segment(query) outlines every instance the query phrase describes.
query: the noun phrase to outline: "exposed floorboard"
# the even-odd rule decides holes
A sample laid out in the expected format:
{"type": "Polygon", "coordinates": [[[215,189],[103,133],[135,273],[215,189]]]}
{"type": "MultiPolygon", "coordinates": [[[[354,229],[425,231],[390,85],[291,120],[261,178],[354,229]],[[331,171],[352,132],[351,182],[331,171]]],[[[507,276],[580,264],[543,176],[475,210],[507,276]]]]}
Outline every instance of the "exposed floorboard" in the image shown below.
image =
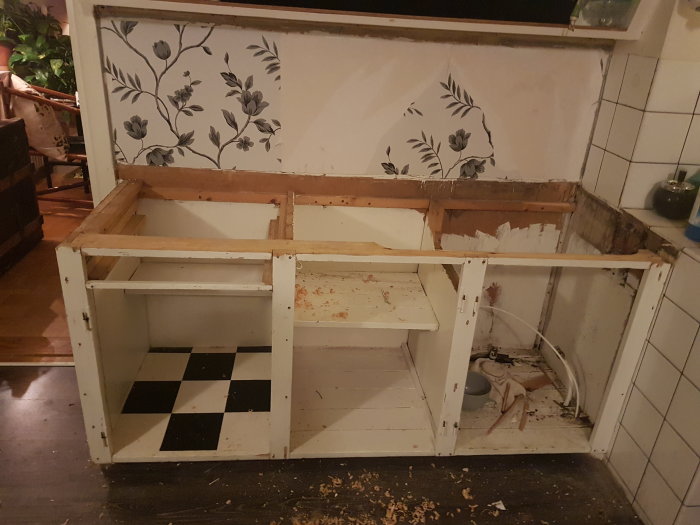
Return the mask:
{"type": "MultiPolygon", "coordinates": [[[[55,252],[56,247],[89,213],[89,209],[56,202],[40,201],[40,208],[44,221],[43,227],[44,239],[28,254],[0,277],[0,364],[71,364],[73,360],[62,297],[55,252]]],[[[83,199],[87,198],[81,188],[51,194],[55,197],[83,199]]]]}
{"type": "Polygon", "coordinates": [[[637,525],[642,524],[603,464],[587,455],[548,455],[331,459],[145,464],[120,464],[107,467],[94,466],[88,460],[74,371],[70,368],[0,367],[0,508],[0,522],[16,525],[35,524],[203,524],[207,523],[329,525],[361,524],[376,525],[411,523],[528,525],[583,524],[637,525]],[[488,505],[501,500],[507,510],[502,511],[488,505]]]}

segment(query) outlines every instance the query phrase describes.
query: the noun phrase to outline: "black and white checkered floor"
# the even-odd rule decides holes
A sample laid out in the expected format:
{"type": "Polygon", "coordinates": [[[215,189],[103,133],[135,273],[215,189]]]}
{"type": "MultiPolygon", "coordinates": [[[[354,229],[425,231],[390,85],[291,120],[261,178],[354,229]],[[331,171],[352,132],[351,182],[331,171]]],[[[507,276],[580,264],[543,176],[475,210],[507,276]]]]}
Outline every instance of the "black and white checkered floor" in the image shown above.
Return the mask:
{"type": "Polygon", "coordinates": [[[123,407],[120,425],[124,429],[132,427],[140,443],[154,453],[172,451],[199,451],[234,452],[241,449],[261,453],[258,447],[268,448],[270,400],[271,376],[271,346],[254,347],[171,347],[151,348],[144,361],[123,407]]]}

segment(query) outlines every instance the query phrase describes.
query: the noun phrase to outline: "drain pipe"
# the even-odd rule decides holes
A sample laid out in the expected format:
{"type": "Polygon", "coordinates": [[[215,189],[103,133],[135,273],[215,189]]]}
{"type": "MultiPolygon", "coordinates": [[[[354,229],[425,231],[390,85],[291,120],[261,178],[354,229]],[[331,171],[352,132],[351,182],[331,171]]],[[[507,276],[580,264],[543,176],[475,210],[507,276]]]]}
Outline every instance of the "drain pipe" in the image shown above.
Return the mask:
{"type": "Polygon", "coordinates": [[[580,392],[578,382],[571,368],[559,350],[536,328],[522,318],[511,312],[497,307],[482,305],[481,308],[490,310],[506,314],[519,321],[537,334],[551,349],[561,362],[565,369],[569,380],[569,384],[564,404],[567,405],[571,402],[572,394],[572,384],[575,392],[576,403],[575,408],[575,417],[578,417],[580,409],[580,392]]]}

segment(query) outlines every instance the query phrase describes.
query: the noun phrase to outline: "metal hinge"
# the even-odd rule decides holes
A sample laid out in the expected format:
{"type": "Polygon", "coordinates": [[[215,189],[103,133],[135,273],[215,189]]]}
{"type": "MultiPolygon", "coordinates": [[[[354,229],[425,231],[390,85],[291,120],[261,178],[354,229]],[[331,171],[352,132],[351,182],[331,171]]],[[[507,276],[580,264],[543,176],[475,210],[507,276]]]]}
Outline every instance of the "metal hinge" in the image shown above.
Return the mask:
{"type": "Polygon", "coordinates": [[[90,320],[90,319],[87,313],[85,312],[82,313],[82,318],[85,323],[87,331],[91,331],[90,320]]]}
{"type": "Polygon", "coordinates": [[[105,433],[106,432],[101,432],[100,434],[103,441],[105,447],[108,447],[107,437],[105,433]]]}

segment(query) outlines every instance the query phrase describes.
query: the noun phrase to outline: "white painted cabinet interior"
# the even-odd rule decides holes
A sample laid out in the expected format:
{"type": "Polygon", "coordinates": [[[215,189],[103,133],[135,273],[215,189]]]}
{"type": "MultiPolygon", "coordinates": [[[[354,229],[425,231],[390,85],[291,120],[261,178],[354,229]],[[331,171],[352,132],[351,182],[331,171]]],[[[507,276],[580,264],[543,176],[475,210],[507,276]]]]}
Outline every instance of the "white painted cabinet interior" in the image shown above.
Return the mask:
{"type": "MultiPolygon", "coordinates": [[[[102,422],[97,439],[90,438],[93,460],[101,462],[224,459],[555,452],[591,452],[591,431],[601,412],[619,409],[612,387],[616,362],[635,349],[621,344],[626,319],[608,319],[603,331],[594,303],[583,301],[579,290],[587,288],[590,297],[620,293],[620,310],[629,311],[636,296],[604,267],[635,268],[657,273],[648,260],[633,257],[616,260],[599,256],[561,257],[543,254],[501,256],[472,251],[435,251],[424,210],[341,206],[294,206],[293,239],[287,251],[231,249],[177,248],[183,243],[264,242],[281,207],[270,204],[140,199],[126,208],[140,217],[141,235],[106,235],[107,245],[89,239],[76,251],[67,244],[58,249],[62,276],[80,275],[64,282],[74,344],[81,345],[76,352],[76,366],[85,397],[86,424],[92,416],[102,422]],[[234,378],[270,381],[269,409],[237,414],[236,425],[223,423],[220,446],[203,450],[163,450],[170,414],[131,413],[125,408],[135,384],[162,377],[163,350],[189,348],[193,355],[223,353],[251,347],[271,347],[270,354],[238,354],[234,378]],[[519,430],[519,418],[509,418],[492,431],[488,431],[501,414],[497,396],[478,411],[462,411],[462,399],[470,358],[490,344],[517,360],[513,371],[528,377],[547,375],[552,383],[529,394],[528,425],[519,430]],[[569,378],[553,353],[540,351],[528,327],[483,307],[492,278],[499,280],[509,303],[491,303],[530,317],[527,322],[536,326],[547,302],[528,285],[531,271],[548,272],[565,265],[551,309],[548,336],[557,343],[573,367],[581,389],[579,418],[565,402],[569,378]],[[105,276],[88,276],[101,256],[116,262],[105,276]],[[111,247],[109,243],[129,241],[141,239],[154,248],[111,247]],[[578,308],[586,330],[570,329],[578,308]],[[456,270],[456,286],[444,265],[456,270]],[[84,346],[77,331],[87,329],[84,346]],[[271,262],[272,280],[264,277],[271,262]],[[174,237],[185,231],[191,240],[174,237]]],[[[187,407],[214,412],[203,393],[191,392],[185,401],[181,390],[172,417],[187,407]]],[[[167,358],[178,363],[180,377],[187,358],[167,358]]],[[[609,430],[599,431],[602,449],[609,430]]],[[[88,435],[99,431],[88,426],[88,435]]]]}

